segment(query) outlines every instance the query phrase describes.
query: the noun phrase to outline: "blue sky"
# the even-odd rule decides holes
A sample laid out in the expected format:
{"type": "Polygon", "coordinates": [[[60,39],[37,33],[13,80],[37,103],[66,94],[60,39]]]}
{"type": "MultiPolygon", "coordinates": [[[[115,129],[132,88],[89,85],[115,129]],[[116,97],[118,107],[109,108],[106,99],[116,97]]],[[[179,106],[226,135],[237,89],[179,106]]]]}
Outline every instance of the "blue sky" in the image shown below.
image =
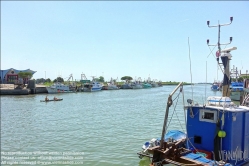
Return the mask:
{"type": "MultiPolygon", "coordinates": [[[[221,27],[221,43],[229,43],[229,37],[233,36],[233,42],[226,48],[237,46],[238,50],[231,52],[233,58],[231,62],[231,66],[235,65],[244,74],[249,68],[249,55],[248,51],[249,41],[249,2],[243,1],[236,2],[228,1],[211,1],[207,2],[203,1],[196,2],[188,1],[134,1],[96,1],[92,2],[86,1],[56,1],[52,2],[46,1],[17,1],[11,2],[1,1],[1,69],[13,68],[23,70],[29,68],[36,71],[33,78],[46,78],[54,79],[58,76],[66,78],[73,74],[74,79],[79,79],[82,73],[86,74],[87,78],[91,76],[104,76],[105,80],[124,76],[148,78],[164,81],[178,81],[191,82],[188,41],[189,37],[192,74],[192,82],[206,82],[206,62],[207,64],[207,82],[213,82],[217,77],[217,64],[213,54],[209,55],[213,47],[207,47],[206,40],[210,38],[210,44],[216,44],[218,39],[218,28],[208,28],[206,21],[210,20],[210,25],[217,25],[218,21],[222,24],[230,22],[230,16],[234,17],[233,23],[228,26],[221,27]]],[[[222,80],[222,75],[219,70],[218,80],[222,80]]]]}

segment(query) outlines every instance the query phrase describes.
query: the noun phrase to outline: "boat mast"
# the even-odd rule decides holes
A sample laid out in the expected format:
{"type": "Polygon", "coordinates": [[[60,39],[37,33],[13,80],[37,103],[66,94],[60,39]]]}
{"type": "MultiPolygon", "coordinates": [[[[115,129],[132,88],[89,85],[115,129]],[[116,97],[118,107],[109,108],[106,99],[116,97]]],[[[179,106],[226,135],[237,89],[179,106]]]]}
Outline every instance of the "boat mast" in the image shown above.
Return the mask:
{"type": "Polygon", "coordinates": [[[229,67],[229,58],[227,61],[225,66],[224,64],[225,63],[219,63],[219,58],[221,54],[221,47],[219,46],[223,45],[227,45],[231,43],[232,41],[232,37],[230,37],[230,42],[225,44],[221,44],[220,41],[220,30],[221,26],[226,26],[231,24],[233,20],[233,17],[230,17],[230,23],[224,24],[220,24],[218,20],[218,25],[210,26],[210,21],[207,21],[207,24],[209,28],[216,27],[218,27],[218,43],[214,45],[210,45],[209,43],[209,39],[207,39],[207,45],[210,46],[218,46],[218,52],[216,52],[217,61],[218,65],[223,64],[224,67],[225,67],[224,72],[223,84],[222,88],[223,93],[222,95],[223,97],[230,96],[229,90],[229,86],[230,82],[229,80],[228,83],[224,84],[225,79],[230,78],[230,74],[228,74],[230,70],[229,67]]]}
{"type": "MultiPolygon", "coordinates": [[[[163,127],[162,132],[160,144],[160,148],[163,149],[164,145],[164,142],[166,130],[168,120],[169,108],[173,103],[172,98],[172,97],[177,90],[183,85],[183,82],[179,83],[178,85],[172,92],[169,96],[168,98],[166,110],[165,114],[163,127]]],[[[166,150],[165,148],[164,150],[166,150]]]]}

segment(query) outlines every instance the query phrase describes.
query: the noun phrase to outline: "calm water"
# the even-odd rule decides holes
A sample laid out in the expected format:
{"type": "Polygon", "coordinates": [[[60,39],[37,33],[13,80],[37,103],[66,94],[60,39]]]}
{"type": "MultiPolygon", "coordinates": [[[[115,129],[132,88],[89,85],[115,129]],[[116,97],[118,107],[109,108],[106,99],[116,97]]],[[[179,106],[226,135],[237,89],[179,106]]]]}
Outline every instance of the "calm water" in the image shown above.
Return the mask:
{"type": "MultiPolygon", "coordinates": [[[[84,152],[83,165],[99,166],[116,165],[139,166],[143,165],[145,161],[140,161],[136,154],[140,150],[143,143],[154,137],[160,137],[165,113],[167,97],[176,86],[166,86],[162,87],[149,89],[125,90],[104,91],[91,93],[76,93],[58,94],[57,98],[63,98],[63,101],[55,102],[39,102],[44,99],[46,95],[8,96],[1,96],[1,152],[33,152],[37,151],[44,152],[84,152]]],[[[176,108],[179,121],[174,115],[169,128],[172,129],[185,129],[184,124],[183,99],[181,94],[178,101],[178,105],[175,109],[176,99],[170,109],[170,115],[176,108]],[[179,122],[182,122],[182,128],[179,122]]],[[[202,104],[205,100],[205,85],[193,85],[195,102],[202,104]]],[[[184,86],[184,93],[185,105],[187,99],[192,97],[191,86],[184,86]]],[[[216,95],[220,96],[222,92],[213,92],[209,89],[211,85],[206,85],[206,96],[216,95]]],[[[179,92],[178,90],[173,98],[175,98],[179,92]]],[[[53,94],[47,97],[53,98],[53,94]]],[[[63,164],[54,164],[58,166],[63,164]]]]}

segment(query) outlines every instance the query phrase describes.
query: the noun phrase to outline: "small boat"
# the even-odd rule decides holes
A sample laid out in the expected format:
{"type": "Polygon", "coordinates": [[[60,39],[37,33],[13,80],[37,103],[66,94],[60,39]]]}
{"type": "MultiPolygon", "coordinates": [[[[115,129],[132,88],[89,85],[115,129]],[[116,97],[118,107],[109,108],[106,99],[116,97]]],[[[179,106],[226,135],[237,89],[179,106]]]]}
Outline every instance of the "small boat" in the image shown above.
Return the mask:
{"type": "Polygon", "coordinates": [[[211,87],[211,90],[214,91],[219,91],[221,86],[221,83],[217,82],[214,82],[211,87]]]}
{"type": "Polygon", "coordinates": [[[40,100],[40,102],[44,102],[57,101],[62,101],[64,99],[55,99],[57,100],[52,99],[54,100],[40,100]]]}

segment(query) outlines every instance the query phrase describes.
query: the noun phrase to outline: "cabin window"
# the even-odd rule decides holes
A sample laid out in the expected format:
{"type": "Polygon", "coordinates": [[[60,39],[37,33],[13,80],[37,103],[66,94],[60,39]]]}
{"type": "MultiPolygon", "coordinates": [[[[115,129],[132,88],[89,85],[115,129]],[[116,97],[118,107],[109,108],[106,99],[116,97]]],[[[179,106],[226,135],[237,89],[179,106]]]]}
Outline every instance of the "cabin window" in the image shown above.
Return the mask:
{"type": "Polygon", "coordinates": [[[214,113],[212,113],[204,112],[203,118],[206,119],[214,120],[214,113]]]}
{"type": "Polygon", "coordinates": [[[194,136],[194,143],[201,144],[202,142],[202,137],[198,136],[194,136]]]}
{"type": "Polygon", "coordinates": [[[217,111],[213,110],[208,110],[200,109],[199,120],[202,121],[214,123],[216,123],[217,119],[217,111]]]}

